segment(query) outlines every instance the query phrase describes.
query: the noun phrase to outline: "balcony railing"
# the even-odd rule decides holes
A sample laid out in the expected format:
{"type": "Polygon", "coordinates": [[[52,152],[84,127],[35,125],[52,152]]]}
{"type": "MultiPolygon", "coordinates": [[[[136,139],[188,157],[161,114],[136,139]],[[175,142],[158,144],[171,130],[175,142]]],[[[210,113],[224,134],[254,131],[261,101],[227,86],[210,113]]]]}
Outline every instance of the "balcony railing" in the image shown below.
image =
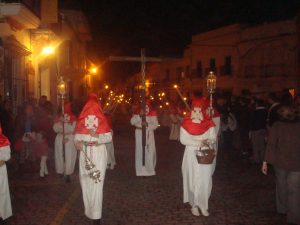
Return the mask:
{"type": "Polygon", "coordinates": [[[286,70],[286,66],[283,64],[266,64],[268,65],[250,66],[245,66],[244,75],[244,77],[248,78],[263,77],[286,77],[287,75],[286,70]]]}

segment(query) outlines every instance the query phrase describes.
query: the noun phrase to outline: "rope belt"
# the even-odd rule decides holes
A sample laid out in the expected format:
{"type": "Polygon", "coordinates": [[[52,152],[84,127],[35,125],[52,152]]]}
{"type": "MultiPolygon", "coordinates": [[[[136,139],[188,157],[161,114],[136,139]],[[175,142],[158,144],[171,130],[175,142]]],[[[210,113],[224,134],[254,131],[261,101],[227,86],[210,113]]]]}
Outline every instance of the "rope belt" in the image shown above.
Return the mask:
{"type": "Polygon", "coordinates": [[[97,142],[84,142],[84,145],[87,146],[98,146],[101,145],[97,142]]]}

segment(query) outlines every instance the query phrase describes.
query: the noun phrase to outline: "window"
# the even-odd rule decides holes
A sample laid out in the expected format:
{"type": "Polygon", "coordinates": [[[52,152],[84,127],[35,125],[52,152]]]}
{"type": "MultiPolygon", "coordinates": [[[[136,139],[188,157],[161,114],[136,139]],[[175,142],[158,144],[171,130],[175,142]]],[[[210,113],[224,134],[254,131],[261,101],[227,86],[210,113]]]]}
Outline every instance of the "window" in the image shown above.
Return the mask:
{"type": "Polygon", "coordinates": [[[202,62],[201,61],[197,61],[196,68],[196,77],[202,77],[203,73],[202,75],[202,62]]]}
{"type": "Polygon", "coordinates": [[[211,58],[209,64],[209,66],[210,70],[216,72],[216,62],[215,58],[211,58]]]}
{"type": "Polygon", "coordinates": [[[232,68],[231,61],[232,63],[231,56],[226,56],[224,60],[224,74],[227,75],[231,75],[232,73],[232,68]]]}
{"type": "Polygon", "coordinates": [[[182,67],[177,67],[176,71],[177,81],[180,81],[183,77],[184,79],[184,75],[182,67]]]}
{"type": "Polygon", "coordinates": [[[186,66],[185,69],[185,73],[187,78],[191,77],[190,76],[190,66],[186,66]]]}

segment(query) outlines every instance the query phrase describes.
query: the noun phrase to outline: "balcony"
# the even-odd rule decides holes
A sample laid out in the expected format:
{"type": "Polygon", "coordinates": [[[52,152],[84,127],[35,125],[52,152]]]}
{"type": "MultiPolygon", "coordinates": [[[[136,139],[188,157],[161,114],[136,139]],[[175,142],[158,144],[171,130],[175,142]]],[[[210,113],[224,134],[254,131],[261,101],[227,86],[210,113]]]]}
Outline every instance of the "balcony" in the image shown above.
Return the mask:
{"type": "Polygon", "coordinates": [[[219,69],[220,73],[219,71],[220,76],[232,76],[233,74],[233,67],[230,65],[227,66],[223,65],[222,67],[221,65],[219,69]]]}
{"type": "Polygon", "coordinates": [[[0,18],[3,17],[7,18],[9,23],[13,25],[15,28],[20,29],[34,29],[38,28],[40,24],[40,20],[38,16],[25,5],[22,3],[0,3],[0,18]]]}

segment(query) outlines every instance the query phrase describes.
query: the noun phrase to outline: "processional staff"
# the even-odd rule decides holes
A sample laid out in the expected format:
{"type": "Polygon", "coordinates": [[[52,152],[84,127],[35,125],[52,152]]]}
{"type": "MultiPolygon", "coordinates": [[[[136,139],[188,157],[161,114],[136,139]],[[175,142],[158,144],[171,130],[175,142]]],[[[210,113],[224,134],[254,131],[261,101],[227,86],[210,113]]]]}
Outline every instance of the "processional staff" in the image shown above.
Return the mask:
{"type": "MultiPolygon", "coordinates": [[[[141,56],[139,57],[121,57],[111,56],[110,59],[112,61],[121,61],[140,62],[141,64],[141,102],[142,108],[144,113],[141,115],[142,123],[143,124],[145,124],[146,120],[146,114],[145,116],[146,108],[146,81],[145,83],[146,77],[146,62],[159,62],[163,60],[161,58],[147,57],[146,58],[145,49],[141,49],[141,56]]],[[[145,158],[146,138],[146,126],[142,125],[142,145],[143,149],[142,154],[142,165],[145,166],[145,158]]]]}

